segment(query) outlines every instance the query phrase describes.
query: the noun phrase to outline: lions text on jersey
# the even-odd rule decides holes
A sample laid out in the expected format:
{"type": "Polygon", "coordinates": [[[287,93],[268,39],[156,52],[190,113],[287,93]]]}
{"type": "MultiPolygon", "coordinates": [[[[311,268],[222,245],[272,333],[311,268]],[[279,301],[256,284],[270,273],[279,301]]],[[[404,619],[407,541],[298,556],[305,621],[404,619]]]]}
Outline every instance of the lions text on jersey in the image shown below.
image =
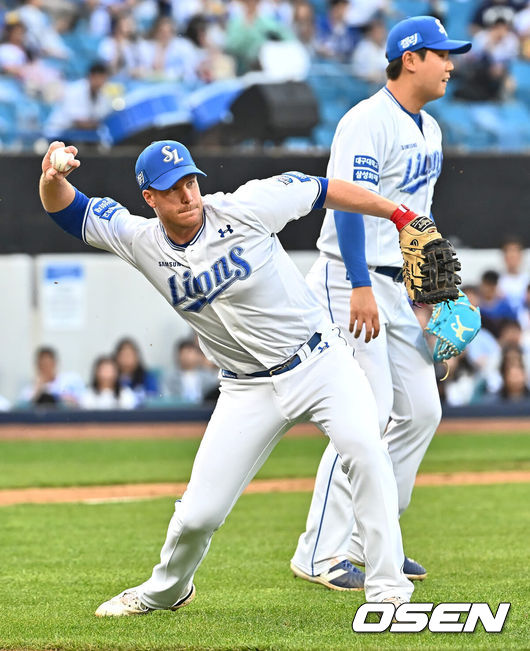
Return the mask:
{"type": "Polygon", "coordinates": [[[314,332],[328,329],[330,324],[295,265],[284,250],[275,234],[283,228],[288,221],[299,218],[324,201],[326,191],[320,178],[294,173],[289,173],[269,179],[250,181],[231,194],[217,193],[203,197],[204,209],[202,226],[191,242],[184,246],[176,244],[168,237],[160,221],[133,215],[111,199],[92,198],[86,211],[82,237],[88,244],[114,252],[141,271],[175,309],[197,332],[204,352],[216,365],[238,373],[248,373],[273,366],[289,358],[314,332]],[[263,314],[268,315],[265,328],[263,314]]]}

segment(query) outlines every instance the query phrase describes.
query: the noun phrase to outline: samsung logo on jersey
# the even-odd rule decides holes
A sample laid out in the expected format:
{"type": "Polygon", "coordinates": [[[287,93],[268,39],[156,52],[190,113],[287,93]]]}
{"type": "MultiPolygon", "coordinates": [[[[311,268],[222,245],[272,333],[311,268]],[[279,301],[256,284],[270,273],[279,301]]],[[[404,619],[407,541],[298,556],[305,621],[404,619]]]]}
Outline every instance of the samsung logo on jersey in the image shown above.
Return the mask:
{"type": "Polygon", "coordinates": [[[159,267],[170,267],[185,266],[180,263],[176,261],[159,261],[158,263],[159,267]]]}
{"type": "Polygon", "coordinates": [[[243,247],[236,246],[230,250],[227,256],[222,256],[207,270],[193,276],[189,270],[185,271],[180,278],[175,275],[171,276],[168,280],[171,296],[171,302],[174,307],[181,306],[180,309],[191,312],[199,312],[208,304],[213,302],[217,297],[236,281],[246,279],[252,272],[251,266],[241,255],[244,251],[243,247]]]}

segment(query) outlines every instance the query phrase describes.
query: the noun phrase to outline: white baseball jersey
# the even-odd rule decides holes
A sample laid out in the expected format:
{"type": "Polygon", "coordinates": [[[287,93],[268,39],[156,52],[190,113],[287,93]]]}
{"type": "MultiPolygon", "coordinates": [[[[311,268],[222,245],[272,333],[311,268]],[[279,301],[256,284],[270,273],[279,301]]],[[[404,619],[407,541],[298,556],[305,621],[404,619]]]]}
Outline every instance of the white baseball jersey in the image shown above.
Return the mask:
{"type": "Polygon", "coordinates": [[[158,218],[148,219],[130,214],[128,210],[110,198],[92,198],[87,206],[83,226],[83,239],[90,245],[113,252],[142,272],[173,307],[198,333],[201,347],[208,358],[220,367],[236,373],[250,373],[282,363],[315,333],[327,330],[331,324],[298,270],[281,245],[276,235],[289,221],[307,214],[325,191],[319,178],[295,173],[289,173],[267,179],[250,181],[231,194],[218,193],[204,196],[203,225],[188,246],[180,246],[171,241],[158,218]]]}
{"type": "MultiPolygon", "coordinates": [[[[442,162],[441,131],[436,121],[426,111],[421,111],[422,131],[387,89],[383,88],[374,95],[353,107],[340,121],[333,140],[326,176],[355,182],[399,204],[404,204],[418,214],[430,215],[435,182],[440,174],[442,162]]],[[[397,230],[392,222],[364,215],[366,239],[366,259],[368,265],[401,266],[403,262],[399,246],[397,230]]],[[[337,238],[333,210],[327,210],[320,236],[316,244],[321,252],[329,256],[341,259],[337,238]]]]}
{"type": "MultiPolygon", "coordinates": [[[[400,514],[406,509],[410,501],[417,470],[441,417],[441,410],[433,364],[419,324],[410,306],[403,283],[373,269],[378,266],[401,267],[403,263],[396,226],[390,221],[364,215],[366,261],[371,269],[368,275],[377,304],[381,326],[380,336],[365,344],[363,335],[357,340],[349,331],[351,286],[339,248],[333,211],[328,209],[318,243],[321,253],[307,277],[308,283],[355,349],[355,357],[368,378],[377,402],[380,430],[392,460],[397,488],[400,514]]],[[[422,130],[385,87],[349,111],[340,121],[333,140],[327,176],[353,181],[400,204],[404,204],[416,213],[429,215],[435,182],[440,173],[442,161],[440,128],[432,117],[421,110],[422,130]]],[[[293,561],[296,567],[313,576],[329,570],[338,556],[362,561],[363,551],[359,528],[352,518],[348,500],[349,486],[337,463],[337,450],[329,443],[320,463],[305,531],[300,537],[293,561]]],[[[350,237],[340,243],[355,253],[360,244],[350,237]]]]}

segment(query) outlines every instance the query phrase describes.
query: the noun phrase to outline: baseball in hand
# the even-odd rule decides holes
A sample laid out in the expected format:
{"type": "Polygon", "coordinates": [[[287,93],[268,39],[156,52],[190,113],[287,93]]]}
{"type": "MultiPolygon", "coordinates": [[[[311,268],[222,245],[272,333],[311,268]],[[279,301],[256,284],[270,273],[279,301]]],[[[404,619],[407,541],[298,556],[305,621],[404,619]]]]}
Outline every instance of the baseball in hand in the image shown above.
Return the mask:
{"type": "Polygon", "coordinates": [[[56,149],[51,153],[50,157],[50,161],[54,169],[60,172],[65,172],[71,169],[73,167],[69,164],[74,158],[74,154],[66,151],[64,147],[61,147],[56,149]]]}

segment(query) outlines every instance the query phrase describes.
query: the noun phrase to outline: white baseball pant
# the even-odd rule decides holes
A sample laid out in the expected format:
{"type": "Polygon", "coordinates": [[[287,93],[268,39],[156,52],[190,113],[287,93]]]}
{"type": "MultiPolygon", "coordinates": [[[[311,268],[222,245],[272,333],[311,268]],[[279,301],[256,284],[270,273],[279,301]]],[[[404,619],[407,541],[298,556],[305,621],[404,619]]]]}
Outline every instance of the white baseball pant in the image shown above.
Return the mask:
{"type": "Polygon", "coordinates": [[[358,523],[359,537],[366,549],[366,600],[378,602],[389,596],[399,596],[408,601],[414,588],[402,572],[403,552],[398,515],[397,493],[390,458],[379,436],[376,406],[370,387],[338,329],[334,328],[306,360],[288,372],[267,378],[223,379],[219,399],[200,446],[193,467],[190,481],[181,501],[177,501],[159,563],[154,567],[151,578],[139,587],[140,598],[147,606],[158,609],[170,607],[189,592],[195,572],[207,552],[213,533],[221,526],[240,495],[265,461],[278,441],[291,426],[299,422],[314,422],[331,440],[341,455],[341,467],[350,484],[348,504],[358,523]]]}
{"type": "MultiPolygon", "coordinates": [[[[441,407],[435,379],[434,366],[420,326],[410,306],[403,283],[395,282],[389,277],[371,270],[370,275],[379,313],[381,329],[379,336],[366,345],[363,332],[357,340],[348,330],[350,307],[351,283],[347,280],[344,262],[321,255],[307,275],[308,283],[335,323],[339,325],[355,351],[355,357],[366,374],[377,402],[380,433],[391,457],[397,488],[400,515],[410,503],[417,470],[441,419],[441,407]]],[[[329,569],[337,557],[347,557],[354,561],[364,562],[363,544],[358,527],[349,507],[349,484],[341,469],[337,450],[331,443],[327,446],[319,466],[305,532],[301,535],[293,559],[294,564],[308,574],[317,575],[329,569]]]]}

